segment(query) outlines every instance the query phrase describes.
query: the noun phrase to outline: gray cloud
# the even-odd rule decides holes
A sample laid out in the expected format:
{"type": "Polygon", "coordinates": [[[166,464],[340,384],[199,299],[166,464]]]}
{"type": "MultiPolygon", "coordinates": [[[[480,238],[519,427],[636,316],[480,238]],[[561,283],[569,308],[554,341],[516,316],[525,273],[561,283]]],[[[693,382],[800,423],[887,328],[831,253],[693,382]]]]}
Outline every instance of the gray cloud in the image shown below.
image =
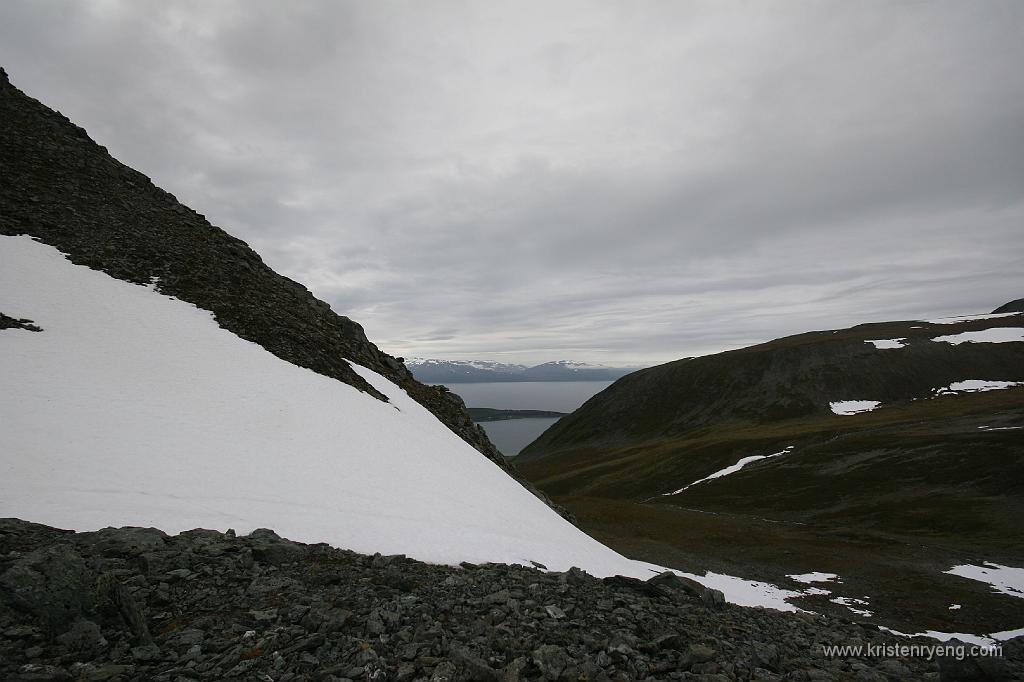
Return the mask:
{"type": "Polygon", "coordinates": [[[361,323],[382,348],[399,355],[539,361],[561,358],[614,362],[659,361],[753,343],[789,333],[870,321],[984,311],[1022,294],[1024,266],[1024,41],[1024,8],[1018,2],[809,3],[435,2],[9,2],[0,5],[0,60],[20,87],[78,121],[114,154],[261,251],[267,261],[361,323]]]}

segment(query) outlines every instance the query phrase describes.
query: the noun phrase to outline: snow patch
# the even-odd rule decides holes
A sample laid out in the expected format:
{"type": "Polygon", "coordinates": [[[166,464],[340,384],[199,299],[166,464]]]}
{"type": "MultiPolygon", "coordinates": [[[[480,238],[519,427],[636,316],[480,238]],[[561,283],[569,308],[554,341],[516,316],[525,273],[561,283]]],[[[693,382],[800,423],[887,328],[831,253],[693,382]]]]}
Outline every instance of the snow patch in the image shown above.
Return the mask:
{"type": "Polygon", "coordinates": [[[1014,638],[1024,636],[1024,628],[1020,628],[1018,629],[1010,630],[992,633],[988,636],[997,641],[1007,641],[1014,638]]]}
{"type": "Polygon", "coordinates": [[[967,644],[973,644],[985,647],[991,647],[997,644],[1024,635],[1024,628],[980,635],[965,633],[952,633],[937,631],[928,631],[912,634],[905,633],[883,626],[878,626],[879,630],[901,637],[924,637],[944,642],[948,642],[952,640],[958,640],[967,644]]]}
{"type": "Polygon", "coordinates": [[[776,457],[789,453],[795,447],[791,445],[779,452],[767,455],[761,455],[749,456],[741,459],[736,463],[689,484],[672,492],[662,494],[662,496],[676,495],[691,487],[703,482],[735,473],[754,461],[776,457]]]}
{"type": "Polygon", "coordinates": [[[849,400],[843,401],[830,402],[830,408],[832,412],[838,415],[851,415],[874,410],[880,405],[880,401],[862,400],[849,400]]]}
{"type": "Polygon", "coordinates": [[[933,341],[958,345],[962,343],[993,343],[1024,342],[1024,328],[1016,327],[997,327],[979,331],[972,331],[949,335],[939,336],[932,339],[933,341]]]}
{"type": "Polygon", "coordinates": [[[847,597],[840,596],[830,599],[831,602],[844,606],[853,613],[866,617],[871,617],[875,614],[871,611],[861,608],[868,605],[867,597],[863,598],[847,597]]]}
{"type": "Polygon", "coordinates": [[[988,647],[995,645],[997,641],[993,636],[978,635],[966,633],[951,633],[936,631],[928,631],[917,633],[906,633],[883,626],[879,625],[878,629],[893,635],[910,638],[923,637],[937,640],[943,642],[947,642],[954,639],[969,644],[988,647]]]}
{"type": "Polygon", "coordinates": [[[959,316],[947,317],[923,321],[933,324],[956,324],[964,322],[1001,318],[1016,315],[1022,314],[1018,312],[1010,312],[1008,313],[982,314],[978,315],[959,316]]]}
{"type": "Polygon", "coordinates": [[[837,574],[821,572],[809,572],[811,573],[787,575],[786,577],[801,583],[809,584],[827,582],[833,582],[842,583],[841,579],[837,574]]]}
{"type": "Polygon", "coordinates": [[[946,387],[935,389],[935,395],[952,395],[961,393],[982,392],[1004,389],[1024,385],[1024,382],[1010,381],[976,380],[963,380],[965,381],[954,382],[946,387]]]}
{"type": "Polygon", "coordinates": [[[866,340],[865,343],[869,343],[874,345],[876,349],[897,349],[905,346],[906,338],[896,338],[894,339],[866,340]]]}
{"type": "Polygon", "coordinates": [[[802,611],[787,600],[802,596],[800,592],[784,589],[768,583],[743,579],[723,574],[707,572],[702,576],[677,571],[678,574],[693,579],[710,588],[720,590],[728,602],[742,606],[770,608],[781,611],[797,612],[802,611]]]}
{"type": "Polygon", "coordinates": [[[1024,568],[1010,567],[988,562],[980,566],[967,564],[953,567],[944,573],[982,582],[987,583],[997,592],[1011,596],[1024,599],[1024,568]]]}

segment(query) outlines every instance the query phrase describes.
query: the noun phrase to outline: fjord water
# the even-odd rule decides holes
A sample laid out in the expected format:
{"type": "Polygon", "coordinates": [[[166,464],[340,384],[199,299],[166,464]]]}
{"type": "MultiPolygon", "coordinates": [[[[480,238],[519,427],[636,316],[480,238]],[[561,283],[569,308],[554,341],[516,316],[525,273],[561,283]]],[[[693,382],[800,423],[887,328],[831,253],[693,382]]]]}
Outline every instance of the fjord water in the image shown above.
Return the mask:
{"type": "Polygon", "coordinates": [[[525,418],[486,422],[480,423],[492,442],[505,457],[515,457],[524,448],[557,421],[557,418],[525,418]]]}
{"type": "Polygon", "coordinates": [[[592,396],[611,385],[612,381],[572,381],[570,382],[504,382],[458,383],[450,384],[448,388],[462,397],[468,407],[487,407],[499,409],[534,410],[545,410],[571,413],[592,396]]]}
{"type": "MultiPolygon", "coordinates": [[[[468,407],[487,407],[499,409],[527,409],[555,411],[569,413],[581,406],[587,399],[611,385],[612,381],[581,381],[577,382],[496,382],[451,384],[451,390],[461,396],[468,407]]],[[[557,418],[529,418],[487,422],[481,424],[496,447],[508,457],[513,457],[554,423],[557,418]]]]}

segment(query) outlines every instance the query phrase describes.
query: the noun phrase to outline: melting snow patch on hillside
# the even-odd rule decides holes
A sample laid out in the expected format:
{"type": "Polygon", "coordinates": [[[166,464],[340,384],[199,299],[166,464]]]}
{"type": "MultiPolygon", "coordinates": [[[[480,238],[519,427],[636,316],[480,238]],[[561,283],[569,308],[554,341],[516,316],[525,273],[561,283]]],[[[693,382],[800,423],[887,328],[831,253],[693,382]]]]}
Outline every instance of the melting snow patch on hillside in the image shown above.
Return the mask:
{"type": "Polygon", "coordinates": [[[868,605],[867,598],[859,598],[838,596],[829,600],[832,602],[844,606],[849,610],[854,613],[864,617],[871,617],[874,615],[872,611],[862,608],[868,605]]]}
{"type": "Polygon", "coordinates": [[[897,349],[905,346],[906,338],[896,338],[893,339],[866,340],[865,343],[873,344],[876,349],[897,349]]]}
{"type": "Polygon", "coordinates": [[[994,391],[1024,385],[1024,382],[1008,381],[976,380],[966,380],[964,381],[954,382],[947,387],[940,388],[935,390],[936,395],[949,395],[961,393],[994,391]]]}
{"type": "Polygon", "coordinates": [[[991,633],[984,635],[978,635],[966,633],[955,633],[936,631],[928,631],[910,634],[879,625],[879,630],[901,637],[924,637],[944,642],[954,640],[985,647],[990,647],[1017,637],[1024,636],[1024,628],[991,633]]]}
{"type": "Polygon", "coordinates": [[[964,332],[956,334],[935,337],[931,340],[937,342],[943,342],[955,345],[963,343],[995,343],[1024,342],[1024,328],[1018,327],[996,327],[984,330],[964,332]]]}
{"type": "Polygon", "coordinates": [[[983,566],[973,565],[965,565],[955,566],[944,572],[957,576],[990,584],[996,592],[1024,599],[1024,568],[1010,567],[988,562],[984,562],[983,566]]]}
{"type": "MultiPolygon", "coordinates": [[[[692,579],[710,588],[720,590],[728,602],[742,606],[761,607],[784,611],[802,611],[787,600],[803,596],[803,593],[778,587],[769,583],[744,579],[728,575],[707,571],[703,576],[674,570],[679,575],[692,579]]],[[[653,564],[646,564],[650,572],[646,578],[666,570],[653,564]]]]}
{"type": "Polygon", "coordinates": [[[779,452],[767,455],[759,455],[744,457],[734,464],[713,473],[703,478],[689,484],[672,492],[661,494],[665,496],[678,494],[689,488],[703,482],[735,473],[754,461],[776,457],[789,453],[795,447],[791,445],[779,452]]]}
{"type": "Polygon", "coordinates": [[[993,319],[1022,314],[1019,312],[1009,312],[1007,313],[999,313],[949,317],[930,320],[923,320],[931,324],[955,324],[972,321],[993,319]]]}
{"type": "Polygon", "coordinates": [[[843,401],[830,402],[830,408],[832,412],[838,415],[851,415],[874,410],[880,405],[880,401],[862,400],[849,400],[843,401]]]}
{"type": "Polygon", "coordinates": [[[837,574],[821,572],[809,572],[811,573],[787,575],[787,577],[795,581],[807,584],[830,582],[835,582],[840,583],[842,582],[837,574]]]}

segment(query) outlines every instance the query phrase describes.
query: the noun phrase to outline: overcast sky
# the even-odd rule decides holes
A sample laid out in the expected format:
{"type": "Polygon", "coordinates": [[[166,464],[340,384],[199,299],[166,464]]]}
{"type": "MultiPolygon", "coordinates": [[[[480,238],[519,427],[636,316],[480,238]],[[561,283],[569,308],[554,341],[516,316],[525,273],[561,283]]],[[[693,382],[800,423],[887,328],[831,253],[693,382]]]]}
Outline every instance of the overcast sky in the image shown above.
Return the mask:
{"type": "Polygon", "coordinates": [[[652,363],[746,345],[787,334],[881,320],[985,312],[1024,293],[1024,2],[818,2],[523,2],[379,2],[68,2],[0,1],[0,61],[16,85],[82,125],[114,155],[258,250],[267,262],[366,327],[369,338],[393,355],[534,362],[563,358],[612,364],[652,363]]]}

